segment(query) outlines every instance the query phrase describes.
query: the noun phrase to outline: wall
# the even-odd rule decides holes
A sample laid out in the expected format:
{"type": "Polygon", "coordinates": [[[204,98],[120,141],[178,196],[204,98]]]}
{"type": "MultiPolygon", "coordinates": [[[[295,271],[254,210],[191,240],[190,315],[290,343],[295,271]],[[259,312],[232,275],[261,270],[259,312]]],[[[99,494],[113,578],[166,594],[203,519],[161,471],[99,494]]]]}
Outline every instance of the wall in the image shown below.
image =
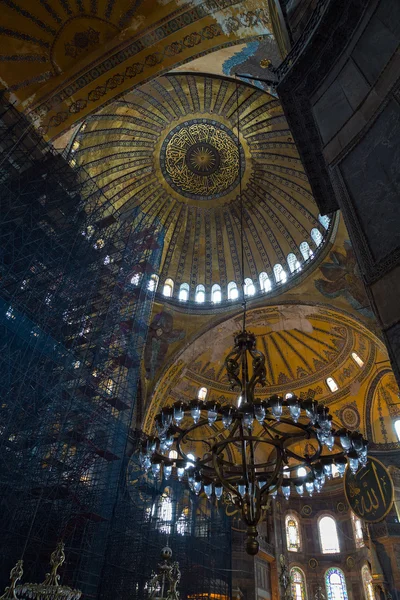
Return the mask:
{"type": "Polygon", "coordinates": [[[400,172],[400,89],[398,81],[400,58],[398,51],[400,39],[400,0],[340,1],[319,3],[320,9],[308,26],[309,38],[293,49],[292,66],[283,66],[281,72],[282,78],[278,91],[312,186],[314,194],[322,212],[338,207],[343,214],[372,306],[382,328],[396,375],[400,378],[400,310],[396,299],[400,290],[400,237],[398,225],[400,214],[399,192],[400,172]]]}

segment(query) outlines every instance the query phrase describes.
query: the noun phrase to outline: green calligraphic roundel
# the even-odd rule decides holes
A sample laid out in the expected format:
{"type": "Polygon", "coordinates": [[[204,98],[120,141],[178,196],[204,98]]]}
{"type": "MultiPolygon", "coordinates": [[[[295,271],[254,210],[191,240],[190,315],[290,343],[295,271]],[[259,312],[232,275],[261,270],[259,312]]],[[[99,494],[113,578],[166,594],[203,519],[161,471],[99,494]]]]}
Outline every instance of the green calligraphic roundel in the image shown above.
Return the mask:
{"type": "Polygon", "coordinates": [[[393,504],[394,491],[392,479],[387,469],[381,462],[374,458],[370,457],[366,466],[358,470],[357,474],[353,475],[348,467],[346,470],[344,484],[345,493],[348,503],[355,514],[361,519],[367,522],[373,523],[378,522],[384,519],[391,509],[393,504]]]}

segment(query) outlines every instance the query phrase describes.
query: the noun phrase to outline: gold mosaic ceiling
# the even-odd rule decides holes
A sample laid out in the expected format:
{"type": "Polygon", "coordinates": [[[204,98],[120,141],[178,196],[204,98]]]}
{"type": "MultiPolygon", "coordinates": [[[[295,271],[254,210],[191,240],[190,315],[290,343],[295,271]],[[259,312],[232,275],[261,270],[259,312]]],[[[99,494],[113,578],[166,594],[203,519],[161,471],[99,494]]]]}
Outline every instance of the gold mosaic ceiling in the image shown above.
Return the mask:
{"type": "MultiPolygon", "coordinates": [[[[345,313],[321,307],[298,305],[282,305],[252,309],[248,315],[248,329],[256,334],[258,348],[266,356],[267,386],[256,391],[257,397],[264,398],[274,393],[283,394],[293,392],[302,398],[311,397],[329,406],[336,428],[344,426],[351,430],[359,429],[369,438],[372,447],[383,449],[399,448],[392,421],[400,415],[399,390],[391,370],[386,350],[381,342],[359,322],[345,313]],[[337,385],[337,391],[331,391],[327,383],[327,377],[332,377],[337,385]]],[[[238,391],[231,391],[225,372],[224,360],[232,346],[234,333],[241,328],[241,315],[229,319],[205,332],[181,352],[160,376],[148,408],[144,425],[146,431],[152,431],[154,417],[161,407],[180,399],[188,401],[196,397],[199,389],[204,386],[208,390],[207,399],[237,405],[238,391]]]]}
{"type": "Polygon", "coordinates": [[[267,0],[207,0],[200,2],[184,0],[2,0],[0,31],[0,89],[7,89],[10,98],[18,109],[28,113],[42,134],[50,139],[66,131],[71,126],[130,89],[191,60],[242,42],[272,38],[267,0]]]}
{"type": "Polygon", "coordinates": [[[302,261],[298,246],[305,240],[316,250],[310,235],[312,227],[326,233],[318,220],[318,211],[279,101],[270,95],[243,84],[238,86],[240,130],[240,143],[237,147],[237,99],[235,82],[216,77],[182,74],[174,74],[158,79],[126,95],[86,121],[76,136],[72,146],[71,160],[84,167],[95,180],[109,201],[111,210],[126,218],[136,206],[164,224],[166,234],[161,279],[172,277],[176,291],[181,282],[189,283],[192,290],[200,282],[208,288],[218,282],[224,289],[230,280],[240,282],[239,259],[239,182],[243,189],[244,209],[246,276],[256,280],[260,272],[265,271],[271,276],[274,264],[280,263],[286,268],[286,256],[292,252],[302,261]]]}

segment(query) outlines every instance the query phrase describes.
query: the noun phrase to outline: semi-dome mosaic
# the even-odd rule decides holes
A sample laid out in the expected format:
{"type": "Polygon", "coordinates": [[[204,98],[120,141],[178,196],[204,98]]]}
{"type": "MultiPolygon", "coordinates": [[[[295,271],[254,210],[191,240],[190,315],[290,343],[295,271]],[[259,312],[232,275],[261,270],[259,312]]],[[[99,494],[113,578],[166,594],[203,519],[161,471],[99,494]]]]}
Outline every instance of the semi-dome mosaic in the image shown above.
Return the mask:
{"type": "MultiPolygon", "coordinates": [[[[359,429],[369,438],[371,448],[390,449],[399,446],[391,421],[400,418],[398,399],[399,390],[390,368],[389,360],[383,343],[362,324],[344,312],[316,306],[296,305],[278,305],[251,309],[247,316],[247,329],[256,335],[257,347],[266,357],[266,386],[256,389],[256,397],[263,399],[273,394],[285,395],[296,394],[302,399],[311,398],[329,406],[335,428],[345,427],[352,431],[359,429]]],[[[237,406],[240,401],[239,392],[231,389],[224,362],[232,348],[233,336],[241,327],[241,313],[209,329],[180,352],[158,375],[153,395],[149,402],[144,427],[149,433],[154,425],[154,415],[164,406],[179,400],[187,402],[197,397],[237,406]]]]}
{"type": "Polygon", "coordinates": [[[288,275],[300,272],[304,262],[314,257],[327,234],[327,223],[321,220],[304,170],[279,101],[271,95],[249,85],[218,77],[176,73],[155,80],[112,103],[83,124],[72,142],[70,160],[85,167],[101,189],[110,206],[110,212],[127,219],[136,206],[165,226],[165,242],[159,282],[160,290],[168,278],[172,281],[171,295],[178,300],[181,284],[185,285],[186,300],[194,300],[199,284],[206,300],[211,299],[213,286],[220,285],[222,302],[228,298],[230,281],[240,284],[240,183],[243,191],[244,224],[245,277],[256,285],[256,291],[267,291],[272,288],[264,282],[284,283],[288,275]]]}

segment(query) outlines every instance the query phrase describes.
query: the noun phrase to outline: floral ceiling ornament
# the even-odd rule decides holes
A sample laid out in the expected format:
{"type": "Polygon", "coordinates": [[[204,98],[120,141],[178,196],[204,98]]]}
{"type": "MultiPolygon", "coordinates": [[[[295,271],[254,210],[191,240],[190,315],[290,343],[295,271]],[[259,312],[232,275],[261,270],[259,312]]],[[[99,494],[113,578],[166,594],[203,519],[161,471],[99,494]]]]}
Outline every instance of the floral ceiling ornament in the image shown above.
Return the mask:
{"type": "Polygon", "coordinates": [[[91,27],[86,30],[81,32],[77,32],[74,36],[70,42],[65,43],[65,55],[75,58],[87,50],[91,47],[99,44],[100,33],[91,27]]]}

